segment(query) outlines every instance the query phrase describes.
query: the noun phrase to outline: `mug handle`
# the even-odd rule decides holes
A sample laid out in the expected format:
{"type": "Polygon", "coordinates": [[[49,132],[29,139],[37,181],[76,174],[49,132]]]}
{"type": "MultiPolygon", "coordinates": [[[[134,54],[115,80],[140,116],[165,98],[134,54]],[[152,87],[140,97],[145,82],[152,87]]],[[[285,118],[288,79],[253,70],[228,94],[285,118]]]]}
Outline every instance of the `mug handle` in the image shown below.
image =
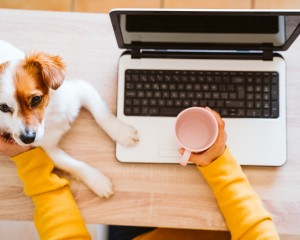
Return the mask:
{"type": "Polygon", "coordinates": [[[186,166],[191,155],[191,151],[186,149],[185,149],[183,154],[181,160],[180,164],[183,166],[186,166]]]}

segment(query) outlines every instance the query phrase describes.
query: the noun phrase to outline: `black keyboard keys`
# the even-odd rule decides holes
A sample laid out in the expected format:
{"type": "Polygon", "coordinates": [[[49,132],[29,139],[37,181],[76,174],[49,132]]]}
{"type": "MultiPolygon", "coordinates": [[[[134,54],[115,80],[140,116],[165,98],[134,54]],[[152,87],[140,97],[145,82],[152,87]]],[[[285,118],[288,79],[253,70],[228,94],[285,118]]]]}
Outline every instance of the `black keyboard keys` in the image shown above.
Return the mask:
{"type": "Polygon", "coordinates": [[[222,117],[229,118],[277,118],[279,115],[279,77],[277,72],[250,72],[206,71],[151,70],[127,70],[125,73],[125,89],[124,114],[130,116],[177,116],[179,112],[188,107],[197,106],[203,107],[208,106],[220,113],[222,117]]]}

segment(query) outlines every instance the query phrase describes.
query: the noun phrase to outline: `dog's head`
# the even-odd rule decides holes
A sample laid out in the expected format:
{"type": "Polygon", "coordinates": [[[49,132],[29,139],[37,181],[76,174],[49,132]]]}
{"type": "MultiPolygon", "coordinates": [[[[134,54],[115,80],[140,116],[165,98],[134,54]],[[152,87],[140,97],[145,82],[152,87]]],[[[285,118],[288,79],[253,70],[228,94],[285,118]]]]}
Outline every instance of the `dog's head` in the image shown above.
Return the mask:
{"type": "Polygon", "coordinates": [[[52,56],[45,53],[35,53],[25,57],[25,59],[6,62],[0,65],[0,126],[2,131],[11,133],[14,140],[21,145],[31,144],[42,139],[44,132],[44,120],[46,108],[48,104],[52,90],[57,90],[64,81],[65,71],[64,72],[65,66],[60,57],[56,56],[52,56]]]}

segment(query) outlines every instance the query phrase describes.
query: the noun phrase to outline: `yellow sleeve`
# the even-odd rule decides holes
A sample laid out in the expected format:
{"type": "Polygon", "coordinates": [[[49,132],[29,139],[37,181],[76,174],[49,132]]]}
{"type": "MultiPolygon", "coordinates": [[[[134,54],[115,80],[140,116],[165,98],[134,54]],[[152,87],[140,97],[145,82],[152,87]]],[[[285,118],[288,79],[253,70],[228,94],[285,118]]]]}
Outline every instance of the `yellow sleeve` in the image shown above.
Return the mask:
{"type": "Polygon", "coordinates": [[[58,177],[55,173],[52,173],[54,166],[51,160],[41,148],[36,148],[12,158],[11,159],[16,163],[19,177],[24,182],[24,191],[27,196],[31,197],[35,205],[34,220],[37,229],[41,239],[49,240],[58,239],[79,240],[91,239],[84,222],[78,207],[69,188],[69,183],[66,179],[58,177]]]}
{"type": "Polygon", "coordinates": [[[228,227],[231,233],[232,239],[249,240],[270,239],[274,240],[279,239],[277,232],[271,218],[271,216],[263,207],[260,199],[251,186],[241,168],[231,154],[227,147],[222,156],[217,159],[207,167],[197,167],[201,172],[213,191],[217,201],[226,221],[228,227]]]}
{"type": "MultiPolygon", "coordinates": [[[[263,207],[259,197],[250,185],[241,168],[231,154],[228,148],[224,151],[226,152],[207,167],[197,167],[201,172],[213,191],[231,234],[232,240],[275,240],[279,239],[278,235],[270,215],[263,207]]],[[[139,240],[182,239],[201,239],[199,232],[190,230],[158,228],[150,232],[139,236],[133,240],[139,240]]]]}

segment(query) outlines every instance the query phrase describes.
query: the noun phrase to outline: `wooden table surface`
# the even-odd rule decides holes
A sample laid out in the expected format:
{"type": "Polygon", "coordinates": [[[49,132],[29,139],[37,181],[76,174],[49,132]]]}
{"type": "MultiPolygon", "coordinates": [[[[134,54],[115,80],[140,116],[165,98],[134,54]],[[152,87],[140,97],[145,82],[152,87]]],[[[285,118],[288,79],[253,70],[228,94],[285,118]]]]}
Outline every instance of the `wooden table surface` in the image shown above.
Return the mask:
{"type": "MultiPolygon", "coordinates": [[[[178,164],[131,164],[119,163],[115,157],[115,144],[96,124],[88,111],[82,110],[79,117],[75,122],[71,130],[62,140],[61,147],[67,152],[78,159],[85,161],[98,168],[111,177],[114,184],[115,193],[113,197],[107,200],[99,198],[80,182],[72,180],[71,187],[73,193],[87,223],[117,224],[128,225],[154,226],[199,229],[226,230],[226,225],[210,189],[195,166],[182,167],[178,164]]],[[[106,101],[115,114],[116,110],[117,62],[121,51],[117,46],[108,14],[96,14],[43,12],[12,10],[0,10],[0,38],[10,42],[25,51],[43,51],[62,56],[67,65],[67,79],[81,78],[93,84],[106,101]]],[[[300,38],[288,51],[283,54],[287,62],[287,121],[288,161],[283,167],[242,167],[253,186],[262,199],[264,205],[272,214],[279,233],[289,235],[300,236],[300,54],[300,38]]],[[[6,157],[0,155],[0,219],[13,220],[33,220],[33,205],[30,199],[24,195],[21,183],[16,174],[16,166],[6,157]]],[[[57,171],[62,176],[71,177],[61,171],[57,171]]]]}

